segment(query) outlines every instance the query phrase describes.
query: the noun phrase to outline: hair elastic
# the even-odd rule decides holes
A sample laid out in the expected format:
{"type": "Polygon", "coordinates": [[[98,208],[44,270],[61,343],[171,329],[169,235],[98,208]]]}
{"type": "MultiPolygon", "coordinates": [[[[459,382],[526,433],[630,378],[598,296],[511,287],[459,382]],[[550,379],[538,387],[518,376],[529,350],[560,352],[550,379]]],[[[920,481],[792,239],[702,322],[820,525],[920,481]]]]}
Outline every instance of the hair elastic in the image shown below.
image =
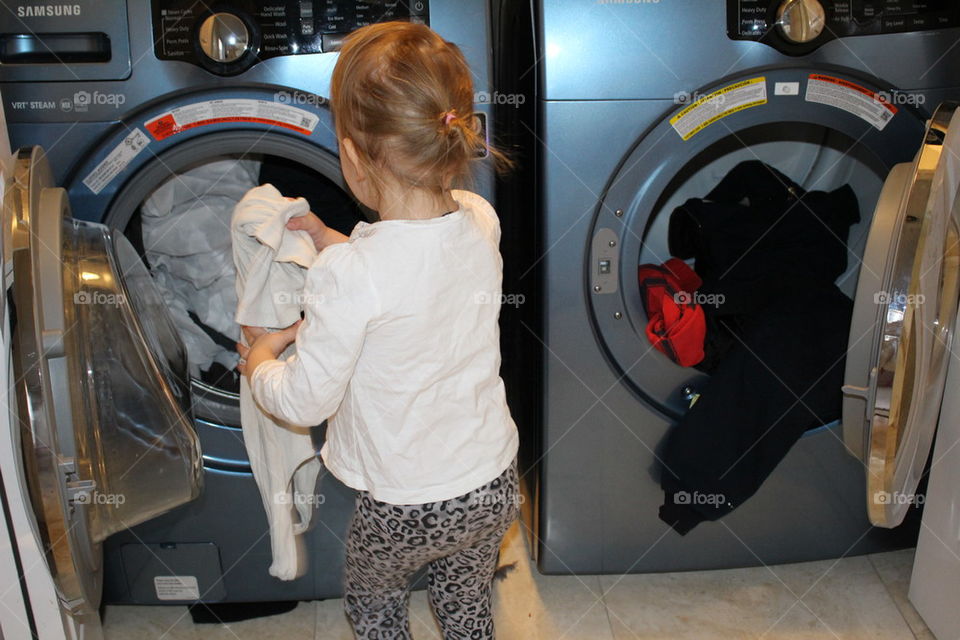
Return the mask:
{"type": "Polygon", "coordinates": [[[457,116],[455,111],[451,109],[444,114],[443,118],[444,120],[444,124],[448,126],[457,116]]]}

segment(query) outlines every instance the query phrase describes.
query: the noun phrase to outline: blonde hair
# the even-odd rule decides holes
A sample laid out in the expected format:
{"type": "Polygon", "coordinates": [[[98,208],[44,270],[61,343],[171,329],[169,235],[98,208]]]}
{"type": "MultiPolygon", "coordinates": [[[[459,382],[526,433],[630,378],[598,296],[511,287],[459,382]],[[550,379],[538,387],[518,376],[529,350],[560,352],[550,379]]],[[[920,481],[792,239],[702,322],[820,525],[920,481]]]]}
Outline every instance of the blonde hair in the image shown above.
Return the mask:
{"type": "Polygon", "coordinates": [[[345,41],[332,76],[331,101],[338,139],[351,138],[359,153],[360,160],[379,187],[378,175],[387,170],[404,184],[440,192],[469,180],[472,164],[486,150],[501,170],[511,164],[504,155],[486,143],[473,110],[474,96],[469,67],[459,48],[423,25],[404,22],[387,22],[362,27],[351,34],[345,41]]]}

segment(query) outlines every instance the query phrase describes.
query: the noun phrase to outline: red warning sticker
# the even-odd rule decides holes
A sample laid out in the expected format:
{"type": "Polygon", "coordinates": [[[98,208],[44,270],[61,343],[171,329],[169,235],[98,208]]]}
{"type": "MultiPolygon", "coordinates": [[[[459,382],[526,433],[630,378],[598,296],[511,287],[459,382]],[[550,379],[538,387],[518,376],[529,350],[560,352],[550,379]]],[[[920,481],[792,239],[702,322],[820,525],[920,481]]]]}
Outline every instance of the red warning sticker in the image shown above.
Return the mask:
{"type": "Polygon", "coordinates": [[[319,121],[318,116],[306,110],[291,106],[263,100],[247,99],[223,99],[204,101],[178,107],[144,123],[144,126],[156,140],[162,140],[186,130],[207,125],[226,123],[256,123],[282,127],[308,136],[312,133],[319,121]]]}
{"type": "Polygon", "coordinates": [[[843,79],[827,75],[811,74],[808,79],[805,101],[837,107],[860,118],[882,131],[898,112],[898,108],[892,104],[881,95],[867,88],[843,79]]]}

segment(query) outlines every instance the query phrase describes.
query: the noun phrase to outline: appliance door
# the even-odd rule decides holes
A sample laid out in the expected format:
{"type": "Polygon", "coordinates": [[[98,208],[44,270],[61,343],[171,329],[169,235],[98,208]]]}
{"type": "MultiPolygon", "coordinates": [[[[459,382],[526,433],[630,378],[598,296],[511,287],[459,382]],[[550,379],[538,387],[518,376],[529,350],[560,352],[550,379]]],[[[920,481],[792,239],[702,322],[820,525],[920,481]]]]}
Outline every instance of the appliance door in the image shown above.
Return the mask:
{"type": "Polygon", "coordinates": [[[193,427],[185,350],[148,272],[128,240],[102,225],[71,219],[66,191],[54,187],[43,149],[37,147],[19,150],[12,182],[5,196],[4,242],[12,265],[11,307],[12,356],[24,475],[40,536],[64,611],[80,626],[95,619],[101,591],[101,542],[113,533],[135,525],[194,499],[201,490],[201,451],[193,427]]]}
{"type": "Polygon", "coordinates": [[[924,143],[913,162],[898,165],[891,171],[878,202],[859,277],[845,375],[843,418],[844,441],[850,451],[864,462],[867,474],[867,509],[872,524],[895,528],[917,500],[916,492],[933,443],[943,395],[957,306],[960,251],[958,245],[957,148],[947,149],[945,142],[959,134],[958,103],[943,103],[928,123],[924,143]]]}

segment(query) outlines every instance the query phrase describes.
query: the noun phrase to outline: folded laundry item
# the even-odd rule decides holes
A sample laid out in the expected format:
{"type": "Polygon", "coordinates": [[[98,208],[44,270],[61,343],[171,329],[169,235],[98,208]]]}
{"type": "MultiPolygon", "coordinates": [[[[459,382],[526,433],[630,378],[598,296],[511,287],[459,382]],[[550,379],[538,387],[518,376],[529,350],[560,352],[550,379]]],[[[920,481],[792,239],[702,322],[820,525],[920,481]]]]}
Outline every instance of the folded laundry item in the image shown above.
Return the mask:
{"type": "Polygon", "coordinates": [[[701,285],[700,277],[682,260],[672,258],[662,265],[645,264],[638,267],[638,276],[643,302],[649,319],[646,329],[647,336],[654,347],[682,366],[694,366],[703,359],[706,324],[703,309],[694,299],[694,294],[701,285]]]}
{"type": "MultiPolygon", "coordinates": [[[[306,232],[288,230],[285,225],[291,217],[308,214],[309,208],[304,199],[287,200],[271,185],[267,184],[250,190],[236,206],[231,224],[238,304],[234,320],[241,325],[280,328],[291,325],[299,319],[306,270],[317,256],[317,250],[306,232]]],[[[302,575],[306,567],[297,536],[308,529],[314,512],[316,483],[321,466],[312,437],[312,429],[290,425],[264,412],[253,399],[246,377],[241,380],[240,397],[241,421],[244,440],[253,473],[259,489],[269,523],[273,561],[268,573],[282,580],[292,580],[302,575]],[[299,519],[294,523],[294,511],[299,519]]],[[[288,357],[296,351],[292,344],[281,357],[288,357]]]]}

